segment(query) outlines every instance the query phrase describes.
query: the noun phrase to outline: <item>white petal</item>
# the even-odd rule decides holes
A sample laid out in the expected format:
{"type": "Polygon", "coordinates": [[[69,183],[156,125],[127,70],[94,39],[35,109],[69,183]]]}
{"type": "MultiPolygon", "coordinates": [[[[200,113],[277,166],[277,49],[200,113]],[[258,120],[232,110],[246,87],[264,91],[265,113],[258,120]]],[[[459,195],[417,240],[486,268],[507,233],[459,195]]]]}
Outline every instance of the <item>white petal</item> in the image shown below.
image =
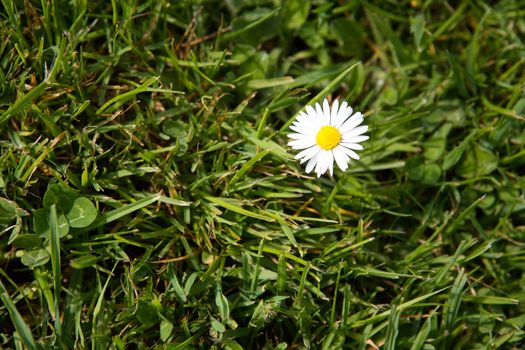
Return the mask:
{"type": "Polygon", "coordinates": [[[304,126],[304,125],[308,125],[309,124],[308,121],[303,121],[305,120],[300,121],[297,119],[290,125],[296,127],[296,128],[300,128],[304,126]]]}
{"type": "Polygon", "coordinates": [[[303,116],[302,119],[296,118],[296,120],[291,124],[294,125],[298,126],[310,124],[309,117],[307,116],[303,116]]]}
{"type": "Polygon", "coordinates": [[[323,102],[323,114],[326,120],[327,118],[328,120],[328,124],[330,124],[331,117],[329,104],[327,99],[325,98],[323,102]]]}
{"type": "Polygon", "coordinates": [[[306,169],[305,168],[306,173],[310,173],[317,164],[319,155],[318,153],[317,155],[311,158],[307,164],[306,169]]]}
{"type": "Polygon", "coordinates": [[[342,141],[345,143],[359,143],[365,141],[369,139],[369,136],[363,135],[359,135],[361,136],[356,136],[348,138],[342,141]]]}
{"type": "Polygon", "coordinates": [[[317,172],[317,177],[319,177],[325,173],[327,168],[328,168],[328,158],[327,153],[331,153],[331,152],[323,150],[319,153],[319,155],[318,168],[316,165],[315,170],[316,174],[317,172]]]}
{"type": "Polygon", "coordinates": [[[328,151],[322,150],[319,154],[318,166],[316,166],[316,172],[318,176],[319,177],[325,173],[329,168],[331,164],[333,167],[333,156],[331,151],[328,151]]]}
{"type": "Polygon", "coordinates": [[[317,163],[315,169],[315,171],[317,175],[317,177],[320,177],[324,172],[322,169],[324,168],[324,164],[326,160],[324,153],[326,151],[322,151],[318,154],[317,159],[318,157],[317,163]]]}
{"type": "Polygon", "coordinates": [[[321,168],[317,169],[316,167],[316,174],[318,178],[322,175],[323,175],[323,171],[322,173],[321,168]]]}
{"type": "Polygon", "coordinates": [[[342,146],[341,147],[341,148],[346,154],[347,155],[351,158],[356,159],[354,160],[359,160],[360,158],[358,154],[352,150],[349,149],[342,146]]]}
{"type": "Polygon", "coordinates": [[[300,162],[301,164],[305,162],[313,157],[315,157],[320,151],[321,150],[319,146],[315,145],[316,146],[313,146],[300,152],[300,153],[295,156],[296,159],[300,159],[301,160],[300,162]]]}
{"type": "Polygon", "coordinates": [[[363,146],[359,144],[355,143],[353,143],[341,142],[340,145],[347,148],[354,150],[363,150],[363,146]]]}
{"type": "Polygon", "coordinates": [[[311,122],[317,120],[317,114],[315,110],[312,106],[309,105],[307,106],[306,107],[307,114],[309,118],[310,123],[311,122]]]}
{"type": "Polygon", "coordinates": [[[320,104],[318,103],[320,102],[316,102],[314,106],[315,108],[315,110],[318,116],[324,115],[323,114],[323,112],[320,104]]]}
{"type": "Polygon", "coordinates": [[[317,103],[316,102],[315,107],[317,114],[318,120],[321,120],[324,126],[329,124],[329,116],[325,116],[323,112],[319,103],[317,103]]]}
{"type": "Polygon", "coordinates": [[[353,110],[349,105],[347,108],[344,102],[339,111],[336,122],[332,124],[336,127],[339,128],[340,128],[348,118],[352,114],[353,110]],[[343,106],[345,107],[343,110],[343,106]]]}
{"type": "Polygon", "coordinates": [[[312,138],[308,137],[309,138],[304,138],[299,140],[295,140],[288,142],[288,145],[295,149],[303,149],[308,148],[316,144],[315,139],[316,138],[312,138]]]}
{"type": "Polygon", "coordinates": [[[339,129],[343,133],[348,131],[354,128],[363,122],[363,118],[362,114],[358,112],[344,122],[339,129]]]}
{"type": "Polygon", "coordinates": [[[319,177],[325,172],[324,167],[325,169],[326,158],[324,153],[325,153],[324,149],[321,153],[320,151],[318,162],[318,165],[315,170],[317,175],[317,177],[319,177]]]}
{"type": "Polygon", "coordinates": [[[322,158],[321,154],[320,153],[317,157],[317,162],[315,166],[315,172],[318,178],[319,176],[320,178],[320,169],[322,158]]]}
{"type": "Polygon", "coordinates": [[[340,130],[340,131],[343,135],[342,134],[343,141],[345,141],[350,138],[352,138],[356,136],[358,136],[364,133],[368,130],[368,126],[367,125],[363,125],[355,128],[349,131],[345,131],[347,132],[340,130]]]}
{"type": "Polygon", "coordinates": [[[348,167],[349,158],[344,152],[341,148],[343,147],[339,146],[336,146],[332,151],[335,160],[339,168],[343,171],[345,171],[348,167]]]}
{"type": "Polygon", "coordinates": [[[312,135],[316,133],[318,128],[319,127],[313,126],[309,123],[301,123],[303,124],[299,124],[291,125],[290,128],[291,129],[296,132],[305,135],[312,135]]]}
{"type": "Polygon", "coordinates": [[[341,110],[337,116],[337,119],[332,125],[337,128],[340,129],[341,127],[348,118],[352,113],[352,107],[348,107],[346,110],[342,111],[341,110]]]}
{"type": "Polygon", "coordinates": [[[290,126],[290,129],[299,133],[302,133],[300,124],[295,124],[295,123],[290,126]]]}
{"type": "Polygon", "coordinates": [[[308,120],[308,115],[306,113],[302,112],[300,112],[298,116],[296,118],[296,122],[300,123],[304,122],[308,120]]]}
{"type": "Polygon", "coordinates": [[[347,108],[348,107],[348,103],[345,101],[344,100],[340,107],[338,113],[338,114],[342,114],[347,108]]]}
{"type": "Polygon", "coordinates": [[[335,121],[336,121],[339,107],[339,103],[338,99],[335,99],[332,104],[330,118],[331,125],[333,126],[335,121]]]}
{"type": "Polygon", "coordinates": [[[328,170],[331,176],[333,175],[333,170],[334,156],[332,151],[329,151],[329,152],[328,170]]]}

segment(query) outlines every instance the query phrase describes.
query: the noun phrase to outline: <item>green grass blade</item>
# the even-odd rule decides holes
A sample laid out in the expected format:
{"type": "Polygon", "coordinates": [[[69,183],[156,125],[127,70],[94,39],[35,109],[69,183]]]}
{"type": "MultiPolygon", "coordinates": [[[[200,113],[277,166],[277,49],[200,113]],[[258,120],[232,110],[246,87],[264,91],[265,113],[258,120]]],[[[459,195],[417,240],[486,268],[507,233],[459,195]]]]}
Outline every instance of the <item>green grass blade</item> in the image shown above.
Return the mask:
{"type": "MultiPolygon", "coordinates": [[[[400,311],[404,310],[413,306],[420,302],[425,300],[446,290],[451,287],[446,287],[439,290],[421,296],[401,304],[397,306],[397,310],[400,311]]],[[[390,316],[391,310],[386,311],[379,314],[363,320],[356,322],[351,325],[352,328],[355,328],[372,323],[374,323],[378,321],[386,318],[390,316]]]]}
{"type": "Polygon", "coordinates": [[[256,154],[238,170],[232,178],[229,183],[229,187],[233,185],[241,179],[247,171],[249,171],[254,165],[268,154],[271,152],[268,150],[264,150],[256,154]]]}
{"type": "Polygon", "coordinates": [[[60,240],[58,228],[58,220],[56,206],[54,203],[50,208],[50,226],[51,258],[53,281],[53,292],[55,312],[55,317],[54,321],[55,331],[60,339],[62,332],[62,327],[60,313],[60,305],[62,305],[61,297],[60,297],[62,285],[61,269],[60,246],[60,240]]]}
{"type": "Polygon", "coordinates": [[[273,222],[275,220],[271,217],[263,214],[255,213],[251,211],[247,210],[240,206],[229,202],[227,198],[216,197],[205,195],[204,194],[203,198],[208,201],[212,203],[216,204],[226,209],[230,210],[239,214],[269,222],[273,222]]]}
{"type": "Polygon", "coordinates": [[[8,311],[12,322],[16,330],[20,336],[24,344],[28,349],[33,350],[37,349],[36,343],[29,327],[26,323],[17,309],[13,301],[7,292],[2,282],[0,280],[0,298],[8,311]]]}
{"type": "Polygon", "coordinates": [[[341,314],[342,326],[346,326],[348,323],[348,319],[350,315],[350,313],[352,302],[352,297],[351,286],[347,284],[345,284],[343,288],[343,294],[342,309],[341,314]]]}
{"type": "Polygon", "coordinates": [[[457,314],[465,291],[465,286],[467,282],[467,277],[464,269],[460,269],[460,270],[452,287],[449,294],[448,305],[445,311],[445,328],[450,331],[451,331],[456,321],[457,314]]]}
{"type": "Polygon", "coordinates": [[[431,330],[432,324],[432,320],[433,316],[437,310],[438,309],[434,309],[429,315],[425,322],[423,324],[414,341],[411,346],[410,350],[419,350],[423,347],[426,340],[427,340],[431,330]]]}
{"type": "Polygon", "coordinates": [[[249,88],[256,90],[270,88],[274,88],[276,87],[290,85],[294,83],[295,81],[292,77],[288,76],[283,77],[266,79],[256,79],[250,80],[247,84],[249,88]]]}
{"type": "Polygon", "coordinates": [[[115,262],[115,263],[103,286],[101,290],[93,311],[92,324],[92,335],[91,333],[92,340],[91,342],[92,346],[92,350],[103,349],[98,346],[98,330],[97,332],[98,324],[98,316],[100,315],[102,308],[102,304],[104,300],[105,293],[109,285],[109,283],[114,276],[113,273],[119,262],[115,262]]]}
{"type": "Polygon", "coordinates": [[[473,202],[458,215],[450,224],[445,231],[445,234],[448,235],[453,233],[458,225],[470,214],[472,210],[476,208],[485,198],[487,194],[484,194],[473,202]]]}
{"type": "Polygon", "coordinates": [[[392,305],[386,333],[385,343],[384,348],[386,350],[396,350],[396,340],[398,336],[399,332],[398,326],[399,328],[400,311],[397,310],[396,305],[392,305]]]}
{"type": "Polygon", "coordinates": [[[223,42],[231,40],[249,31],[255,27],[271,18],[280,12],[280,7],[277,7],[265,15],[236,31],[230,32],[223,35],[218,39],[222,42],[223,42]]]}
{"type": "Polygon", "coordinates": [[[39,268],[35,268],[33,272],[35,277],[35,279],[38,284],[42,294],[47,303],[49,312],[52,318],[54,319],[57,317],[55,303],[55,298],[52,290],[48,282],[47,270],[39,268]]]}
{"type": "Polygon", "coordinates": [[[261,140],[253,136],[249,136],[248,140],[253,143],[264,151],[268,151],[274,155],[282,159],[289,160],[295,160],[294,156],[287,152],[285,148],[278,144],[270,140],[261,140]]]}
{"type": "Polygon", "coordinates": [[[453,14],[453,15],[449,16],[446,21],[444,21],[432,35],[432,40],[437,40],[441,35],[452,27],[460,18],[462,14],[465,10],[469,4],[468,2],[464,2],[462,3],[461,3],[453,14]]]}
{"type": "Polygon", "coordinates": [[[200,329],[194,334],[183,341],[178,343],[179,344],[168,344],[166,347],[167,350],[183,350],[187,349],[200,337],[205,333],[206,333],[207,329],[208,328],[202,328],[200,329]]]}
{"type": "MultiPolygon", "coordinates": [[[[162,197],[162,193],[158,193],[153,195],[143,198],[132,203],[130,203],[99,216],[91,225],[86,228],[80,229],[79,228],[79,232],[83,232],[94,229],[119,219],[131,213],[144,208],[149,205],[157,201],[162,197]]],[[[175,203],[182,204],[177,202],[175,203]]]]}
{"type": "Polygon", "coordinates": [[[517,305],[521,302],[517,299],[505,297],[491,296],[483,296],[479,295],[475,296],[469,295],[465,295],[462,297],[462,301],[476,304],[495,305],[517,305]]]}
{"type": "Polygon", "coordinates": [[[102,105],[96,112],[96,114],[109,113],[113,112],[114,110],[127,101],[134,97],[140,93],[146,92],[148,87],[150,86],[158,80],[158,77],[152,77],[148,79],[138,87],[132,90],[119,95],[111,99],[102,105]],[[115,105],[111,109],[107,109],[112,105],[115,105]]]}
{"type": "Polygon", "coordinates": [[[29,92],[25,94],[9,107],[5,112],[0,115],[0,126],[6,122],[11,118],[19,113],[36,99],[40,97],[45,91],[47,84],[45,81],[32,88],[29,92]]]}

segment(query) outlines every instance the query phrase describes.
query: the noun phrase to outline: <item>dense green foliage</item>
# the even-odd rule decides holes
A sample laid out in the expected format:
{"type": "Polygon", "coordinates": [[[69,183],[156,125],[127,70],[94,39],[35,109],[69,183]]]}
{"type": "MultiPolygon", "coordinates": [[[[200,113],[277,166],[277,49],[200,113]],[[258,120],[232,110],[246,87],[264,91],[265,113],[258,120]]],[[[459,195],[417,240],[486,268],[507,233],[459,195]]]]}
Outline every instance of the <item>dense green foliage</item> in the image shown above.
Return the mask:
{"type": "Polygon", "coordinates": [[[522,349],[525,345],[525,126],[525,5],[519,1],[372,1],[287,0],[171,1],[1,0],[0,15],[0,348],[9,349],[306,349],[522,349]],[[305,105],[325,98],[346,100],[363,114],[370,129],[361,160],[350,164],[349,171],[319,178],[306,175],[288,146],[286,134],[292,119],[305,105]]]}

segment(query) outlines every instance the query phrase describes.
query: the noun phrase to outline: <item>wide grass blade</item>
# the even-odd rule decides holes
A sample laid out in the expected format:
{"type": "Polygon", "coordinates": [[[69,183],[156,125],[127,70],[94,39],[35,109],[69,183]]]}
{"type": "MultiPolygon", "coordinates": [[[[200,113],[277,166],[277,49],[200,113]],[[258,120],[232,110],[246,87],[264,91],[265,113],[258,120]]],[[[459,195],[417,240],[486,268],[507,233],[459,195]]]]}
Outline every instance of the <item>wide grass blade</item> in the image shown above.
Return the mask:
{"type": "Polygon", "coordinates": [[[259,219],[264,221],[273,222],[274,220],[270,215],[264,214],[256,213],[243,208],[239,205],[235,204],[231,202],[226,198],[216,197],[205,195],[204,194],[203,198],[210,202],[237,213],[243,215],[254,218],[259,219]]]}
{"type": "Polygon", "coordinates": [[[223,42],[231,40],[243,34],[266,21],[279,13],[281,8],[277,7],[263,16],[247,25],[238,30],[227,33],[219,37],[219,40],[223,42]]]}
{"type": "Polygon", "coordinates": [[[183,94],[183,92],[164,89],[155,89],[149,88],[152,84],[158,81],[158,77],[151,77],[143,83],[136,88],[132,90],[119,95],[111,99],[102,105],[96,112],[96,114],[109,113],[113,112],[123,104],[131,99],[137,95],[141,93],[148,92],[166,92],[176,94],[183,94]]]}
{"type": "MultiPolygon", "coordinates": [[[[396,311],[401,311],[411,307],[419,303],[450,288],[451,287],[447,287],[421,296],[401,304],[396,307],[396,311]]],[[[392,310],[388,310],[379,314],[363,320],[356,322],[351,325],[352,328],[360,327],[368,324],[373,323],[386,318],[390,316],[392,310]]]]}
{"type": "Polygon", "coordinates": [[[465,286],[467,282],[467,277],[464,269],[460,269],[455,281],[449,293],[448,304],[445,310],[445,319],[444,325],[447,331],[451,331],[456,321],[457,314],[465,291],[465,286]]]}
{"type": "Polygon", "coordinates": [[[44,93],[48,83],[45,81],[32,88],[29,92],[25,94],[9,107],[5,112],[0,115],[0,126],[19,113],[30,104],[44,93]]]}
{"type": "Polygon", "coordinates": [[[55,330],[59,338],[62,336],[62,327],[60,313],[60,306],[62,305],[61,296],[60,297],[62,286],[60,248],[60,239],[58,227],[58,221],[56,205],[54,203],[50,208],[50,214],[49,218],[50,222],[51,263],[52,267],[53,282],[54,312],[55,316],[54,321],[55,330]]]}
{"type": "Polygon", "coordinates": [[[99,326],[98,322],[99,320],[98,318],[102,310],[102,304],[105,299],[105,293],[108,287],[111,280],[115,277],[113,273],[119,262],[116,262],[113,267],[104,284],[99,293],[95,306],[93,310],[92,323],[92,334],[91,332],[92,341],[91,339],[92,350],[103,349],[100,345],[104,346],[103,343],[99,343],[98,334],[98,330],[99,326]]]}
{"type": "MultiPolygon", "coordinates": [[[[162,197],[162,193],[157,193],[157,194],[149,196],[128,204],[121,206],[121,207],[108,212],[101,215],[89,226],[87,228],[79,229],[79,232],[82,232],[97,228],[106,224],[112,222],[121,218],[131,213],[144,208],[149,205],[157,201],[162,197]]],[[[184,204],[177,201],[168,201],[173,204],[179,205],[184,204]]]]}
{"type": "Polygon", "coordinates": [[[428,317],[421,327],[411,346],[410,350],[420,350],[424,345],[424,344],[428,337],[432,328],[433,315],[434,315],[437,310],[438,309],[434,309],[428,316],[428,317]]]}
{"type": "Polygon", "coordinates": [[[13,301],[9,295],[2,282],[0,280],[0,298],[8,311],[12,322],[15,328],[24,344],[28,349],[33,350],[37,349],[37,346],[31,331],[29,327],[26,323],[17,309],[13,301]]]}
{"type": "Polygon", "coordinates": [[[385,343],[384,348],[386,350],[396,350],[396,340],[398,336],[399,332],[399,326],[400,312],[397,310],[396,305],[392,305],[386,333],[385,343]]]}

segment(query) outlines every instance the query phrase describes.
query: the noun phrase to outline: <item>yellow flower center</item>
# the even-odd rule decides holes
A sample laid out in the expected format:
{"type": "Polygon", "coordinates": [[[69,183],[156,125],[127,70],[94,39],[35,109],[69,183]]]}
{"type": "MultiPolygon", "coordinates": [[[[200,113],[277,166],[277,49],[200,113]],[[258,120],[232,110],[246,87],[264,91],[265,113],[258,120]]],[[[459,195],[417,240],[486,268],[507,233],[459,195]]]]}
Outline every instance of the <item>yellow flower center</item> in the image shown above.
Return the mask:
{"type": "Polygon", "coordinates": [[[327,125],[322,127],[318,132],[316,136],[316,144],[324,150],[330,150],[334,148],[338,145],[341,140],[342,135],[338,129],[332,126],[327,125]]]}

